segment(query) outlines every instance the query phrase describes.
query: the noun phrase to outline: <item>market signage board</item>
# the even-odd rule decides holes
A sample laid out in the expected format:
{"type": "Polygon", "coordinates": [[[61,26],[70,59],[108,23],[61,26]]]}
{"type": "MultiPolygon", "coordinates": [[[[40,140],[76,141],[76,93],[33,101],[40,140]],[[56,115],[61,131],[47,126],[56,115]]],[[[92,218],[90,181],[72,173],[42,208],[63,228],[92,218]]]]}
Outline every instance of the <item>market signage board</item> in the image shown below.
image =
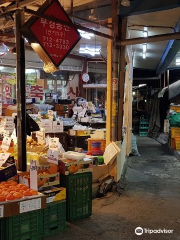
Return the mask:
{"type": "Polygon", "coordinates": [[[47,156],[48,162],[58,165],[59,152],[58,151],[54,151],[50,149],[49,149],[47,153],[47,156]]]}
{"type": "MultiPolygon", "coordinates": [[[[22,34],[32,43],[38,43],[43,49],[55,66],[58,67],[60,64],[66,57],[78,42],[81,38],[79,32],[75,28],[71,27],[55,22],[42,18],[35,17],[33,16],[24,24],[21,30],[22,34]]],[[[47,1],[40,7],[38,12],[71,23],[73,22],[71,20],[61,5],[58,0],[50,0],[52,1],[47,1]]]]}

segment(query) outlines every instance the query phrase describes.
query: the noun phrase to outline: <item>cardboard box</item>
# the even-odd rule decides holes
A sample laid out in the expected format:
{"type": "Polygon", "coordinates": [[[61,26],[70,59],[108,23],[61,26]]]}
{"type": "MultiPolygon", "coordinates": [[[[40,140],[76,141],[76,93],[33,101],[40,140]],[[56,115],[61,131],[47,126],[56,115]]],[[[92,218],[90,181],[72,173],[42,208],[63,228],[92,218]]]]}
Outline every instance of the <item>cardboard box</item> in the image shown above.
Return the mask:
{"type": "Polygon", "coordinates": [[[14,176],[17,175],[17,170],[15,164],[12,164],[6,163],[2,166],[6,168],[0,170],[0,181],[5,181],[14,176]]]}
{"type": "Polygon", "coordinates": [[[96,182],[98,182],[98,179],[104,175],[108,173],[108,166],[104,164],[102,165],[93,166],[93,183],[96,182]]]}
{"type": "Polygon", "coordinates": [[[0,218],[9,217],[10,215],[10,206],[9,202],[1,202],[0,205],[0,218]]]}
{"type": "Polygon", "coordinates": [[[5,202],[0,203],[0,218],[13,216],[22,213],[37,210],[46,208],[46,196],[42,194],[38,194],[40,195],[34,196],[26,197],[20,200],[16,200],[5,202]]]}
{"type": "Polygon", "coordinates": [[[85,130],[78,130],[70,129],[68,132],[69,135],[72,136],[90,136],[91,131],[87,129],[85,130]]]}
{"type": "Polygon", "coordinates": [[[46,197],[46,203],[54,202],[55,201],[66,200],[66,188],[61,187],[57,188],[52,187],[52,189],[45,191],[43,191],[43,193],[46,197]]]}
{"type": "MultiPolygon", "coordinates": [[[[57,185],[60,183],[59,177],[59,173],[51,174],[47,174],[49,173],[45,174],[38,175],[38,190],[42,190],[45,186],[46,187],[57,185]]],[[[24,172],[19,174],[19,183],[21,183],[29,187],[30,187],[30,173],[28,172],[24,172]]]]}
{"type": "Polygon", "coordinates": [[[21,213],[23,213],[32,211],[46,208],[46,196],[42,194],[40,194],[36,196],[31,196],[26,198],[26,199],[19,201],[14,201],[10,202],[10,216],[17,215],[21,213]]]}
{"type": "Polygon", "coordinates": [[[80,160],[74,160],[66,159],[62,159],[58,161],[59,172],[64,175],[74,174],[86,172],[92,172],[93,170],[93,160],[91,159],[86,160],[88,161],[80,160]]]}

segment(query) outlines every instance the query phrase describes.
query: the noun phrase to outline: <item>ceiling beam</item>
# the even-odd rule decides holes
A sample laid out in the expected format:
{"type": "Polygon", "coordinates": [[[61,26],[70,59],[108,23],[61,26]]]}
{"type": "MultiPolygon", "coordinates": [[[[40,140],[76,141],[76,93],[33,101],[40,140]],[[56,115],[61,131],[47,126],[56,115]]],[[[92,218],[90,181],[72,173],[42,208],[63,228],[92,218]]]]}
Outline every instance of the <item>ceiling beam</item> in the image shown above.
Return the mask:
{"type": "Polygon", "coordinates": [[[64,21],[53,16],[49,16],[45,14],[28,9],[24,9],[24,12],[40,18],[42,18],[55,22],[62,24],[66,26],[72,27],[76,29],[82,30],[87,32],[92,33],[98,36],[109,39],[113,39],[113,36],[108,35],[98,31],[84,27],[80,25],[70,22],[64,21]]]}
{"type": "Polygon", "coordinates": [[[121,6],[119,17],[125,17],[133,15],[137,15],[141,14],[148,13],[165,10],[171,9],[175,8],[180,7],[180,0],[143,0],[133,0],[135,1],[131,1],[131,5],[128,7],[121,6]]]}
{"type": "Polygon", "coordinates": [[[138,44],[147,43],[163,41],[166,41],[176,39],[180,39],[180,32],[176,32],[178,33],[172,33],[157,35],[151,36],[144,38],[144,37],[128,39],[120,41],[117,41],[116,44],[120,46],[134,45],[138,44]]]}
{"type": "MultiPolygon", "coordinates": [[[[159,75],[165,72],[172,61],[176,55],[180,48],[180,41],[178,40],[172,40],[170,41],[169,41],[163,54],[161,58],[157,68],[156,73],[159,75]]],[[[180,31],[180,18],[175,28],[175,31],[178,32],[180,31]]]]}

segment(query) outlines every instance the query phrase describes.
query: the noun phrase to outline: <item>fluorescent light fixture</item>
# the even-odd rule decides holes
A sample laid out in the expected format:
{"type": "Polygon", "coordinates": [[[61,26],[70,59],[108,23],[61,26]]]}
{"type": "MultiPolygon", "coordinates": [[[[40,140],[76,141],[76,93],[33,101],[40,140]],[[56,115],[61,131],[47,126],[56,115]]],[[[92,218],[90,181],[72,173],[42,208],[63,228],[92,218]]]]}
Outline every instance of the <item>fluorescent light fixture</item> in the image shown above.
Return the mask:
{"type": "Polygon", "coordinates": [[[100,55],[100,48],[80,48],[79,51],[79,53],[85,53],[91,55],[91,56],[100,55]]]}
{"type": "Polygon", "coordinates": [[[137,93],[133,91],[133,96],[137,93]]]}
{"type": "Polygon", "coordinates": [[[25,72],[28,73],[35,73],[37,71],[34,69],[26,69],[25,72]]]}
{"type": "Polygon", "coordinates": [[[93,33],[89,33],[81,30],[78,30],[81,36],[82,37],[88,39],[92,39],[90,38],[94,36],[94,34],[93,33]]]}
{"type": "Polygon", "coordinates": [[[180,58],[176,58],[176,65],[180,65],[180,58]]]}
{"type": "Polygon", "coordinates": [[[146,27],[144,27],[144,31],[147,31],[149,29],[146,27]]]}
{"type": "Polygon", "coordinates": [[[147,44],[145,42],[143,45],[143,53],[146,53],[147,48],[147,44]]]}
{"type": "Polygon", "coordinates": [[[146,98],[144,101],[145,102],[147,102],[146,98]]]}
{"type": "Polygon", "coordinates": [[[143,35],[144,37],[148,37],[148,32],[147,31],[143,31],[143,35]]]}
{"type": "Polygon", "coordinates": [[[140,87],[147,86],[147,84],[139,84],[138,86],[140,87]]]}
{"type": "Polygon", "coordinates": [[[143,59],[147,58],[146,57],[146,53],[143,53],[143,59]]]}

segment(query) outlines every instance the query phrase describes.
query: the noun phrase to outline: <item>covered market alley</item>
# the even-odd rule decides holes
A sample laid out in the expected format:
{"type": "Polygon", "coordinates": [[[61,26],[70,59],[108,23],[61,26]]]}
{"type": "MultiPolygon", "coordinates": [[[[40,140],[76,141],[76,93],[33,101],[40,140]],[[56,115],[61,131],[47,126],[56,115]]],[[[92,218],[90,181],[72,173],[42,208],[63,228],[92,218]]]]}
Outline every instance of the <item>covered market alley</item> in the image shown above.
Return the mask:
{"type": "Polygon", "coordinates": [[[180,170],[179,172],[180,163],[167,147],[160,144],[154,140],[146,137],[142,138],[138,137],[138,149],[141,156],[137,156],[129,157],[128,162],[128,166],[125,183],[125,184],[120,187],[126,187],[123,189],[118,189],[118,192],[109,192],[105,198],[93,200],[93,213],[91,217],[86,219],[82,219],[68,224],[66,232],[46,238],[46,240],[85,240],[110,240],[132,240],[137,239],[180,240],[180,206],[179,202],[180,196],[180,170]],[[136,227],[140,227],[148,229],[162,229],[173,230],[172,234],[144,234],[141,236],[136,236],[134,232],[136,227]]]}

